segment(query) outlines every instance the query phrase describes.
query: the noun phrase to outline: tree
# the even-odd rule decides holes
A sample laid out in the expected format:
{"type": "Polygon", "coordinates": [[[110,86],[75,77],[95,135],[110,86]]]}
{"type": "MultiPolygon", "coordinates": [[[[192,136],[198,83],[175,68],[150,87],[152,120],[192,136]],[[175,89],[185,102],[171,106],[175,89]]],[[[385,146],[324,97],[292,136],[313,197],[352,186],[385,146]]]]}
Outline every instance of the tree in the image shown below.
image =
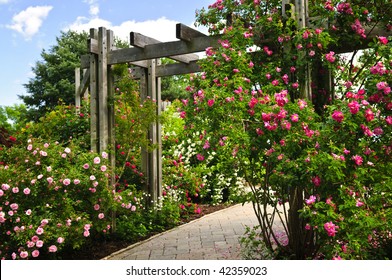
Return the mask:
{"type": "MultiPolygon", "coordinates": [[[[177,76],[172,76],[162,77],[161,80],[161,97],[162,101],[173,101],[177,99],[179,100],[184,98],[188,98],[189,94],[186,90],[187,83],[189,79],[188,75],[175,75],[177,76]]],[[[162,64],[167,64],[174,63],[174,61],[170,59],[164,58],[160,60],[162,64]]]]}
{"type": "Polygon", "coordinates": [[[80,65],[80,57],[88,52],[87,46],[86,42],[88,38],[87,32],[78,33],[74,31],[67,32],[61,32],[61,36],[56,38],[57,44],[51,47],[49,51],[43,50],[41,54],[43,61],[38,61],[32,69],[35,75],[28,83],[24,85],[28,94],[19,96],[28,107],[28,120],[36,121],[47,112],[53,109],[61,101],[67,104],[74,104],[74,69],[80,65]]]}
{"type": "Polygon", "coordinates": [[[15,133],[19,131],[26,123],[26,119],[27,109],[25,105],[23,104],[18,104],[20,105],[6,106],[0,106],[0,127],[1,127],[9,131],[10,134],[15,133]]]}

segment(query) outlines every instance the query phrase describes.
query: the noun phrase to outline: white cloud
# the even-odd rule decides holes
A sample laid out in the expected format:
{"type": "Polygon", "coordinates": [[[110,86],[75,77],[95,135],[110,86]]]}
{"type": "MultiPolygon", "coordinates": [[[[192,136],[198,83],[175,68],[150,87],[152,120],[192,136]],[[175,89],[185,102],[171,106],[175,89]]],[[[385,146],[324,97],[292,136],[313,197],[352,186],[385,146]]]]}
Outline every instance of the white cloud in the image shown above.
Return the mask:
{"type": "Polygon", "coordinates": [[[99,12],[100,12],[99,5],[97,0],[85,0],[84,2],[88,4],[89,6],[90,4],[89,13],[92,16],[98,16],[99,12]]]}
{"type": "Polygon", "coordinates": [[[23,35],[26,40],[30,40],[39,30],[42,25],[43,21],[47,17],[49,13],[53,8],[52,6],[34,6],[36,7],[31,6],[17,14],[13,16],[12,23],[11,25],[6,25],[7,28],[14,30],[23,35]]]}
{"type": "Polygon", "coordinates": [[[104,27],[107,29],[113,30],[114,36],[119,38],[125,41],[129,42],[129,36],[130,32],[137,32],[164,42],[169,41],[176,41],[176,27],[177,22],[163,17],[159,18],[155,20],[150,20],[139,22],[133,20],[124,22],[119,25],[114,25],[109,21],[103,19],[97,18],[89,19],[85,17],[78,17],[75,22],[70,25],[65,29],[69,30],[68,29],[80,32],[83,31],[89,32],[90,28],[98,29],[100,27],[104,27]]]}

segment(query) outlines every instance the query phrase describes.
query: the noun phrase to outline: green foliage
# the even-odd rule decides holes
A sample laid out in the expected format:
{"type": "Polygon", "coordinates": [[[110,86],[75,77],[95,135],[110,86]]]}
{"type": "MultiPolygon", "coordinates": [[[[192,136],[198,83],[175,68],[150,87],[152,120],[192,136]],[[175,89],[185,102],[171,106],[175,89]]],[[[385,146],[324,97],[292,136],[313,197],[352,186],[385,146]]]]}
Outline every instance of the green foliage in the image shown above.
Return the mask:
{"type": "Polygon", "coordinates": [[[94,237],[101,236],[108,232],[111,226],[110,213],[113,203],[111,188],[108,184],[108,170],[107,154],[99,155],[83,151],[79,146],[71,141],[65,146],[55,143],[46,143],[39,139],[30,139],[26,145],[17,146],[1,151],[1,157],[4,162],[0,167],[1,197],[1,223],[2,227],[1,236],[1,257],[6,259],[15,258],[34,258],[39,256],[43,258],[55,258],[62,250],[77,249],[87,242],[90,235],[94,237]]]}
{"type": "Polygon", "coordinates": [[[20,96],[28,108],[28,120],[36,121],[47,112],[55,108],[61,99],[65,104],[74,104],[74,97],[75,93],[74,86],[75,68],[80,67],[80,57],[88,52],[86,43],[89,35],[85,32],[79,33],[72,31],[67,32],[62,32],[60,36],[56,39],[56,45],[52,46],[49,50],[43,50],[41,54],[42,61],[38,61],[32,69],[35,75],[28,83],[24,85],[28,94],[20,96]]]}
{"type": "Polygon", "coordinates": [[[313,1],[309,13],[317,17],[312,28],[299,29],[292,14],[281,16],[281,1],[240,1],[218,0],[207,9],[197,14],[198,24],[207,26],[212,34],[221,34],[219,47],[206,49],[206,59],[200,62],[204,73],[194,76],[188,89],[192,97],[184,101],[179,113],[185,120],[185,133],[199,158],[207,159],[212,151],[217,155],[214,160],[202,162],[213,174],[218,167],[225,177],[234,173],[243,178],[251,191],[246,197],[255,204],[260,223],[259,234],[267,249],[280,258],[326,258],[373,259],[390,257],[382,246],[390,243],[391,224],[387,222],[392,199],[388,196],[391,178],[390,161],[392,116],[391,111],[391,40],[379,34],[370,40],[372,33],[364,34],[366,30],[381,32],[391,26],[389,4],[378,6],[362,1],[313,1]],[[355,50],[353,55],[361,54],[360,59],[348,58],[337,54],[339,50],[355,50]],[[275,227],[276,220],[283,226],[284,239],[275,227]],[[335,84],[328,84],[328,73],[337,79],[335,84]],[[356,50],[366,44],[370,49],[361,53],[356,50]],[[313,65],[309,76],[305,75],[308,64],[313,65]],[[305,90],[308,82],[311,86],[311,93],[305,90]],[[334,24],[326,25],[325,19],[334,24]]]}
{"type": "Polygon", "coordinates": [[[76,110],[75,106],[70,105],[60,104],[40,118],[39,122],[33,122],[28,124],[22,131],[20,136],[25,142],[29,136],[30,137],[45,139],[49,139],[53,142],[63,143],[65,145],[70,141],[77,142],[84,151],[90,150],[90,124],[89,105],[84,102],[82,106],[76,110]]]}
{"type": "Polygon", "coordinates": [[[12,106],[0,106],[0,127],[1,127],[9,131],[9,133],[14,134],[21,130],[22,129],[26,123],[26,118],[27,110],[25,105],[23,104],[16,104],[12,106]]]}

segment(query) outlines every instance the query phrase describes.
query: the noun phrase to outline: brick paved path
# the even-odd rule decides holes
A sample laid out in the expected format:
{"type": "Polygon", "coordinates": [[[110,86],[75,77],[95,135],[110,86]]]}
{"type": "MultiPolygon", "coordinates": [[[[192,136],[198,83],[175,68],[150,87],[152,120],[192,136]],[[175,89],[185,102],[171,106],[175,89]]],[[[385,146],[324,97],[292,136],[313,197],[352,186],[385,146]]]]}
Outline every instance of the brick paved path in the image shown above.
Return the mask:
{"type": "Polygon", "coordinates": [[[154,236],[149,239],[133,245],[127,248],[114,253],[103,259],[116,260],[199,260],[220,260],[227,259],[232,260],[241,259],[239,238],[244,234],[246,225],[251,227],[257,224],[257,220],[250,203],[243,205],[236,205],[210,214],[168,231],[154,236]]]}

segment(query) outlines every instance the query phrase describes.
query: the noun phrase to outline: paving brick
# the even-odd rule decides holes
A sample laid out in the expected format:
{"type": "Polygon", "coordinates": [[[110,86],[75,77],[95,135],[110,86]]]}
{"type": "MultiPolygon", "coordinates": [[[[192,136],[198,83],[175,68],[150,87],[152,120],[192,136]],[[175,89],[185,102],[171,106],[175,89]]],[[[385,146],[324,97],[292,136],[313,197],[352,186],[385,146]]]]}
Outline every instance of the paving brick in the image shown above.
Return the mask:
{"type": "Polygon", "coordinates": [[[150,259],[159,260],[189,260],[210,260],[241,259],[239,239],[245,231],[245,225],[252,227],[258,224],[256,217],[250,204],[244,206],[236,205],[205,216],[190,223],[182,225],[165,233],[160,234],[147,240],[133,246],[126,250],[122,250],[107,257],[104,259],[120,260],[118,259],[129,260],[146,260],[150,259]]]}

